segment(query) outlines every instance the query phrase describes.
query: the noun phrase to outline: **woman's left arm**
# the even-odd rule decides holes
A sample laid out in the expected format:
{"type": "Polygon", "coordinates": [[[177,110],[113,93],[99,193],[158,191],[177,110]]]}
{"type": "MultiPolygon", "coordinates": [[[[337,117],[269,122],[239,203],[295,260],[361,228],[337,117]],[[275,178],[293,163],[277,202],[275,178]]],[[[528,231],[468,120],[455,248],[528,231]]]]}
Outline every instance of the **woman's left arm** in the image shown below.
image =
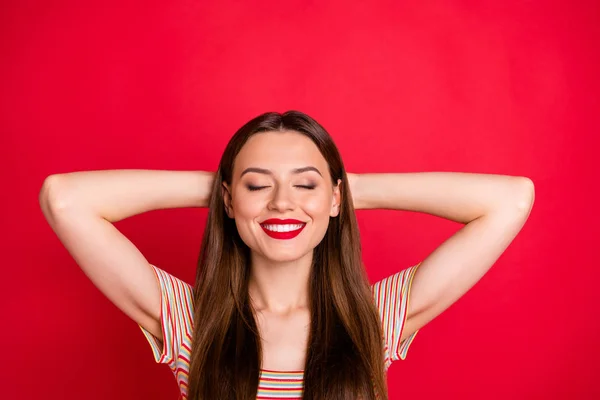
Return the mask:
{"type": "Polygon", "coordinates": [[[530,178],[498,175],[444,172],[423,172],[419,173],[377,174],[348,174],[350,188],[356,209],[390,209],[422,212],[465,224],[462,228],[433,251],[417,268],[412,283],[406,323],[402,335],[402,340],[418,330],[445,310],[463,295],[483,277],[520,231],[528,217],[534,202],[534,185],[530,178]]]}

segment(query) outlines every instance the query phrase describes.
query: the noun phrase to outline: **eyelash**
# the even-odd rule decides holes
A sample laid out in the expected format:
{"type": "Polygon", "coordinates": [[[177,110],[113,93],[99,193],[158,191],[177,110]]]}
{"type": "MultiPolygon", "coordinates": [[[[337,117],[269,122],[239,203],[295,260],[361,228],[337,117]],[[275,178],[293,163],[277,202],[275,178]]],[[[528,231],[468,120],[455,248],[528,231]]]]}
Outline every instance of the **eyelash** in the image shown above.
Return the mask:
{"type": "MultiPolygon", "coordinates": [[[[269,187],[267,186],[254,186],[248,185],[247,188],[251,191],[257,191],[269,187]]],[[[297,185],[294,187],[311,190],[315,189],[316,186],[314,185],[297,185]]]]}
{"type": "Polygon", "coordinates": [[[266,188],[266,186],[251,186],[249,185],[247,186],[248,190],[252,191],[256,191],[260,190],[264,188],[266,188]]]}

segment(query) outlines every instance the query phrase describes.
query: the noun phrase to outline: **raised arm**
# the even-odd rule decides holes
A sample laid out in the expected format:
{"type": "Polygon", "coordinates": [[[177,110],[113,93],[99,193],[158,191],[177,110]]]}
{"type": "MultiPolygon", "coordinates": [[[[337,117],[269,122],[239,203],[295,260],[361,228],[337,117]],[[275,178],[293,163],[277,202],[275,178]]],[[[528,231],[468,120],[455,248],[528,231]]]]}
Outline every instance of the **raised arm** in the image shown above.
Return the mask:
{"type": "Polygon", "coordinates": [[[413,278],[406,323],[401,339],[405,339],[445,310],[469,290],[491,267],[512,241],[521,229],[528,217],[534,202],[534,186],[531,180],[525,177],[479,174],[440,172],[422,172],[424,173],[348,175],[356,209],[395,209],[427,213],[465,224],[461,229],[432,252],[419,266],[413,278]]]}
{"type": "Polygon", "coordinates": [[[111,224],[134,215],[157,209],[188,207],[203,207],[207,205],[213,178],[213,173],[197,171],[119,170],[76,172],[49,176],[44,181],[39,196],[40,205],[46,219],[60,240],[82,270],[102,293],[127,315],[162,341],[160,321],[160,291],[152,269],[143,255],[129,240],[111,224]]]}

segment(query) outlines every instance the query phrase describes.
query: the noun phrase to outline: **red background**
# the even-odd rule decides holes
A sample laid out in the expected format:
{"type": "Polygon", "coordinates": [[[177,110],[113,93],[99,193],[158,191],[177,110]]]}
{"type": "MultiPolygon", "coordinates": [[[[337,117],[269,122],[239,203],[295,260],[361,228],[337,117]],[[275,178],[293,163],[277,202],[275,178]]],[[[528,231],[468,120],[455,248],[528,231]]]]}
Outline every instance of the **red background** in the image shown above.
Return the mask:
{"type": "MultiPolygon", "coordinates": [[[[597,246],[598,241],[596,139],[599,128],[599,3],[595,1],[426,2],[384,1],[366,6],[340,1],[192,2],[155,2],[3,1],[0,16],[2,211],[2,362],[0,397],[7,399],[176,399],[176,382],[167,367],[155,365],[148,345],[137,326],[101,295],[80,271],[44,220],[36,199],[43,180],[49,174],[77,170],[125,168],[214,170],[227,140],[246,120],[266,111],[303,110],[328,128],[342,151],[347,168],[353,172],[414,171],[463,171],[531,176],[536,185],[536,203],[527,225],[499,261],[474,289],[419,333],[404,362],[395,363],[389,371],[390,398],[450,399],[589,399],[600,395],[597,361],[600,357],[597,246]]],[[[426,215],[389,211],[358,211],[365,259],[372,282],[419,261],[458,228],[456,224],[426,215]]],[[[207,210],[158,210],[116,224],[153,263],[192,283],[207,210]]]]}

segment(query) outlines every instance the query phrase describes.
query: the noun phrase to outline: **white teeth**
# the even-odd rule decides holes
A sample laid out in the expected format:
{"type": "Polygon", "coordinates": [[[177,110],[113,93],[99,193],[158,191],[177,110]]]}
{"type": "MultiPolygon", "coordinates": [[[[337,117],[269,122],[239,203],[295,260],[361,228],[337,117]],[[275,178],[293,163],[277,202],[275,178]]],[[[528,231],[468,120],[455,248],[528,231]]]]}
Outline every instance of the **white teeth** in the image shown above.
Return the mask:
{"type": "Polygon", "coordinates": [[[275,225],[263,225],[264,228],[270,231],[281,232],[287,232],[294,231],[300,229],[305,225],[303,224],[288,224],[284,225],[279,224],[275,225]]]}

